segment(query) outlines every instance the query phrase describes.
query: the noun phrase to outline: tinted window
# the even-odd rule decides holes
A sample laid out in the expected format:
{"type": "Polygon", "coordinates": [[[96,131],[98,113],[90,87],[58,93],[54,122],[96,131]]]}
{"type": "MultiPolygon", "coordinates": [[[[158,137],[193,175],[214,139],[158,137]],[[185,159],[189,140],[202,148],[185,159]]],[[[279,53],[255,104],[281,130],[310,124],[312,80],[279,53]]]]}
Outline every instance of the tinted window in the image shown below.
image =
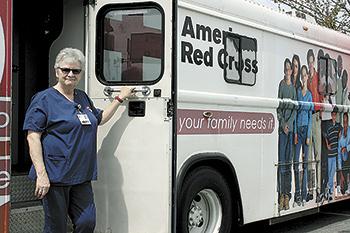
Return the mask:
{"type": "Polygon", "coordinates": [[[109,83],[114,83],[118,82],[127,83],[134,83],[155,82],[160,78],[163,68],[163,16],[161,12],[158,8],[148,7],[140,9],[114,9],[104,10],[102,14],[98,18],[100,29],[100,35],[98,41],[99,44],[97,53],[98,59],[97,70],[97,74],[101,81],[109,83]]]}

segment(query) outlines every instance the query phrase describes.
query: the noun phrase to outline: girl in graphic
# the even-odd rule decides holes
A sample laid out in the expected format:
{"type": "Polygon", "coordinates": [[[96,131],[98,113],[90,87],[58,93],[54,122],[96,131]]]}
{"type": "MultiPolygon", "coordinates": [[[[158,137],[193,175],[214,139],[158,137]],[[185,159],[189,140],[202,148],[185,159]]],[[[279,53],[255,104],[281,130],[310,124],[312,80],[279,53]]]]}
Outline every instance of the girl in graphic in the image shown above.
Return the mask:
{"type": "Polygon", "coordinates": [[[294,55],[292,59],[292,75],[291,80],[296,90],[296,92],[301,85],[300,80],[300,59],[298,55],[294,55]]]}
{"type": "Polygon", "coordinates": [[[308,175],[307,171],[308,163],[307,165],[309,148],[312,128],[312,110],[313,112],[312,96],[311,92],[307,89],[308,73],[307,66],[303,65],[301,69],[301,85],[298,89],[297,94],[297,98],[299,106],[297,113],[296,122],[296,127],[295,140],[296,146],[294,160],[295,191],[294,200],[299,206],[307,200],[307,187],[308,175]],[[303,152],[302,161],[302,169],[303,173],[302,180],[302,189],[300,193],[299,169],[300,151],[301,147],[303,152]]]}
{"type": "Polygon", "coordinates": [[[296,100],[296,92],[294,87],[291,81],[292,67],[291,62],[287,57],[284,62],[284,78],[280,82],[278,92],[278,97],[280,100],[280,105],[277,110],[277,115],[279,122],[279,137],[278,160],[279,164],[278,169],[278,181],[279,203],[279,210],[289,210],[289,202],[291,195],[291,168],[292,156],[293,134],[293,127],[295,119],[296,112],[294,109],[294,104],[289,101],[283,101],[286,99],[296,100]]]}

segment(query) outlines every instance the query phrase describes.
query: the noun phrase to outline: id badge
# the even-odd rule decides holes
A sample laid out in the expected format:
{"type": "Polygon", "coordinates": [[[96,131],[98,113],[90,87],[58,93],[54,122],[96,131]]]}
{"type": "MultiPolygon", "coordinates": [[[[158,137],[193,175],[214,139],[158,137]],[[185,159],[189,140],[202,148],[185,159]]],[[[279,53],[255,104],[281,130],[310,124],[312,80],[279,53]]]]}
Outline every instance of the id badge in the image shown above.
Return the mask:
{"type": "Polygon", "coordinates": [[[77,115],[82,125],[91,125],[91,123],[89,119],[87,114],[78,113],[77,115]]]}

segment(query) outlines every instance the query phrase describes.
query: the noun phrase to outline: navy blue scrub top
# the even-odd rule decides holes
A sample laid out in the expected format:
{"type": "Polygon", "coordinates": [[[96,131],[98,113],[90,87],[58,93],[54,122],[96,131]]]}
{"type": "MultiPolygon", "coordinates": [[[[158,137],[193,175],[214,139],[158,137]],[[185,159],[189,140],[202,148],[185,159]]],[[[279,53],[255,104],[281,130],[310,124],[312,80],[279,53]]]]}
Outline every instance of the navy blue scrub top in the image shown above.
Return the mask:
{"type": "MultiPolygon", "coordinates": [[[[91,100],[84,91],[74,89],[74,102],[70,101],[57,90],[51,87],[33,96],[31,103],[26,113],[23,129],[27,131],[43,132],[41,139],[43,151],[43,158],[50,182],[54,184],[69,185],[79,184],[88,181],[97,180],[97,155],[96,150],[97,128],[102,118],[102,111],[95,108],[91,100]],[[78,117],[78,113],[88,114],[87,115],[92,125],[82,125],[78,117]]],[[[29,174],[30,179],[36,179],[36,173],[32,165],[29,174]]]]}

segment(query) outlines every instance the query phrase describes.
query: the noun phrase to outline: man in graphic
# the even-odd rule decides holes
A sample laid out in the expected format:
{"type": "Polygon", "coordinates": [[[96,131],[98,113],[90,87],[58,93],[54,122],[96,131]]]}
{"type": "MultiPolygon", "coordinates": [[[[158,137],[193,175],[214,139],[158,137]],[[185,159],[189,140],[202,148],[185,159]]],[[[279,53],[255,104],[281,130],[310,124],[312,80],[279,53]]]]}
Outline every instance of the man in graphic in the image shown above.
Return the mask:
{"type": "Polygon", "coordinates": [[[291,196],[291,181],[292,177],[291,172],[292,158],[293,136],[293,130],[295,121],[296,111],[293,103],[287,100],[296,100],[296,93],[295,88],[291,82],[292,66],[291,62],[287,57],[284,62],[284,78],[280,82],[278,92],[278,97],[280,101],[280,105],[277,110],[277,115],[279,122],[279,131],[278,154],[278,178],[279,206],[279,210],[289,210],[289,203],[291,196]]]}
{"type": "Polygon", "coordinates": [[[331,122],[328,124],[327,129],[324,135],[325,141],[327,147],[328,167],[328,181],[327,188],[325,194],[325,198],[329,201],[333,200],[334,180],[336,169],[336,164],[337,160],[338,150],[339,135],[341,130],[341,126],[340,123],[336,122],[337,114],[337,107],[334,107],[333,111],[331,113],[331,122]]]}
{"type": "MultiPolygon", "coordinates": [[[[316,168],[317,194],[319,194],[321,185],[321,166],[320,162],[321,154],[321,119],[320,112],[321,108],[320,107],[321,97],[318,90],[319,86],[319,76],[315,68],[315,58],[314,53],[311,48],[307,53],[307,61],[309,70],[308,89],[312,95],[312,100],[314,104],[314,110],[312,116],[312,125],[311,142],[311,146],[309,146],[308,169],[308,177],[312,179],[312,169],[313,161],[315,161],[316,168]],[[312,155],[312,151],[314,152],[312,155]]],[[[306,201],[313,200],[313,187],[312,182],[308,182],[308,193],[306,201]]]]}

